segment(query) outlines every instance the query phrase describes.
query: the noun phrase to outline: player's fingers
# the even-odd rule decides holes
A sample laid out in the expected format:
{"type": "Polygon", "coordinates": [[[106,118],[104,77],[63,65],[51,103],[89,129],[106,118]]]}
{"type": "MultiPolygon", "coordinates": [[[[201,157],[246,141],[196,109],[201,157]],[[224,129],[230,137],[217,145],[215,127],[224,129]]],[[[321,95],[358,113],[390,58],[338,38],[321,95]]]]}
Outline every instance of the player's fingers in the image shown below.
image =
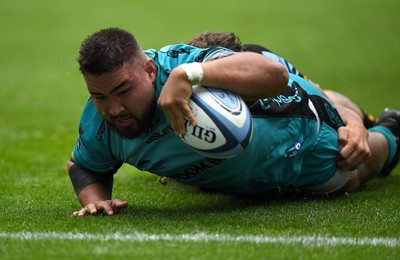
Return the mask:
{"type": "Polygon", "coordinates": [[[177,130],[175,132],[179,135],[185,135],[186,133],[186,127],[187,121],[194,126],[196,126],[196,120],[195,116],[190,108],[188,104],[186,104],[180,110],[176,112],[175,126],[177,130]]]}
{"type": "Polygon", "coordinates": [[[114,209],[114,207],[120,208],[124,208],[128,206],[128,203],[124,201],[122,201],[118,199],[114,199],[114,201],[113,199],[111,205],[114,209]]]}
{"type": "Polygon", "coordinates": [[[370,151],[369,147],[368,142],[363,139],[361,139],[354,138],[346,141],[346,143],[339,152],[340,157],[344,158],[348,158],[353,157],[353,159],[357,159],[358,157],[362,159],[363,159],[370,156],[370,151]]]}
{"type": "Polygon", "coordinates": [[[98,212],[98,206],[97,208],[96,204],[92,203],[88,204],[84,209],[87,209],[83,212],[81,213],[87,213],[85,214],[90,213],[92,215],[96,215],[98,212]]]}
{"type": "Polygon", "coordinates": [[[184,122],[184,116],[181,110],[177,109],[170,109],[172,110],[165,111],[166,116],[169,120],[171,127],[175,132],[177,135],[181,135],[186,133],[186,130],[184,122]]]}
{"type": "Polygon", "coordinates": [[[181,135],[181,131],[179,126],[178,119],[176,118],[172,119],[170,119],[169,122],[171,126],[171,127],[175,133],[177,135],[181,135]]]}
{"type": "Polygon", "coordinates": [[[347,170],[351,170],[356,168],[363,164],[370,157],[370,153],[368,147],[367,145],[367,147],[358,149],[354,149],[350,148],[346,151],[348,147],[344,147],[341,152],[342,152],[337,162],[337,166],[343,171],[347,170]]]}
{"type": "Polygon", "coordinates": [[[122,208],[126,208],[128,205],[128,203],[120,200],[119,199],[115,199],[111,201],[111,206],[114,212],[114,213],[118,213],[122,208]]]}
{"type": "Polygon", "coordinates": [[[192,110],[188,104],[184,107],[184,111],[183,113],[190,123],[194,126],[196,126],[196,118],[192,110]]]}
{"type": "Polygon", "coordinates": [[[84,216],[89,214],[94,215],[95,215],[100,211],[104,212],[109,215],[113,215],[115,211],[116,212],[117,212],[122,208],[128,207],[128,203],[117,199],[115,200],[100,201],[98,202],[89,204],[80,210],[78,211],[74,211],[71,216],[78,217],[84,216]]]}
{"type": "Polygon", "coordinates": [[[108,201],[103,201],[98,204],[97,207],[107,214],[108,215],[113,215],[114,213],[113,209],[111,205],[112,205],[112,201],[110,200],[106,200],[108,201]]]}
{"type": "Polygon", "coordinates": [[[346,142],[348,138],[348,129],[345,127],[339,127],[338,130],[338,138],[339,144],[344,145],[345,145],[346,142]]]}
{"type": "Polygon", "coordinates": [[[89,214],[90,214],[90,212],[88,208],[86,207],[82,208],[82,209],[78,211],[74,211],[71,216],[77,217],[81,217],[86,215],[89,214]]]}

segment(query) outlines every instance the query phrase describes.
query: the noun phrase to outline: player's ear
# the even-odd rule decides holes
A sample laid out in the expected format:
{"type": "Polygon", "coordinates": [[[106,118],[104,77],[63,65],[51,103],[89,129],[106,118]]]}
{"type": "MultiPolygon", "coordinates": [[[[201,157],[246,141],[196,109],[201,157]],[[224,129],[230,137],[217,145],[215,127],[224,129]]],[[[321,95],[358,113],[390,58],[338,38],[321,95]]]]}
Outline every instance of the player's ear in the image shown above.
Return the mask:
{"type": "Polygon", "coordinates": [[[152,79],[156,79],[155,78],[157,74],[157,68],[155,64],[152,59],[147,59],[145,65],[145,69],[146,71],[152,79]]]}

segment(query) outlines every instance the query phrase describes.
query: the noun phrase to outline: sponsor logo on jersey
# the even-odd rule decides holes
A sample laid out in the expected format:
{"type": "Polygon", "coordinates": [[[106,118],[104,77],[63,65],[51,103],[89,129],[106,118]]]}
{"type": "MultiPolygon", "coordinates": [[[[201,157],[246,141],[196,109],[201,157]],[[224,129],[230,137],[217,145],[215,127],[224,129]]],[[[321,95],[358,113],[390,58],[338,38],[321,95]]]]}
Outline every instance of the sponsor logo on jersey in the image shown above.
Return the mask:
{"type": "Polygon", "coordinates": [[[96,134],[95,138],[98,142],[102,142],[101,141],[105,132],[105,121],[103,120],[96,134]]]}
{"type": "Polygon", "coordinates": [[[202,173],[216,166],[226,159],[209,158],[199,163],[192,165],[184,170],[180,173],[170,176],[171,177],[178,179],[193,179],[200,175],[202,173]]]}
{"type": "Polygon", "coordinates": [[[173,129],[170,127],[168,126],[159,131],[152,134],[147,138],[146,143],[149,144],[163,137],[168,134],[173,132],[173,129]]]}
{"type": "Polygon", "coordinates": [[[149,160],[140,160],[137,166],[138,169],[144,171],[152,172],[156,172],[156,171],[164,168],[164,161],[162,160],[156,161],[158,162],[153,162],[149,160]]]}
{"type": "Polygon", "coordinates": [[[301,148],[303,141],[303,137],[301,136],[294,144],[291,148],[288,149],[287,153],[287,157],[291,158],[292,157],[296,156],[301,148]]]}
{"type": "Polygon", "coordinates": [[[79,124],[79,135],[83,135],[84,134],[84,130],[82,124],[79,124]]]}
{"type": "Polygon", "coordinates": [[[181,48],[177,50],[168,50],[167,55],[172,58],[178,58],[179,54],[190,54],[190,51],[183,48],[181,48]]]}
{"type": "Polygon", "coordinates": [[[295,83],[292,90],[291,88],[289,91],[292,92],[291,95],[288,95],[282,94],[272,98],[260,99],[259,101],[262,109],[266,110],[271,108],[271,104],[274,103],[276,104],[276,107],[281,108],[284,104],[288,104],[293,102],[300,103],[302,100],[301,96],[299,96],[299,91],[295,83]],[[294,92],[291,91],[293,90],[294,92]]]}
{"type": "Polygon", "coordinates": [[[196,55],[195,62],[202,62],[204,58],[208,52],[209,51],[204,50],[206,51],[201,51],[199,55],[197,57],[196,55]]]}

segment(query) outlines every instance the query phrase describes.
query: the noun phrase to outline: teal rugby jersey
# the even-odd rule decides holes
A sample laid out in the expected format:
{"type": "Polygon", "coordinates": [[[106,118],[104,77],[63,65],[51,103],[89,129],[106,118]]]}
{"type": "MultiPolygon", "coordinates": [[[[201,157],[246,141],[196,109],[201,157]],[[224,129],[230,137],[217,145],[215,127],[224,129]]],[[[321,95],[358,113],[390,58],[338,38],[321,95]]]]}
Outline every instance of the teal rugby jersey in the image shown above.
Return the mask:
{"type": "MultiPolygon", "coordinates": [[[[91,99],[87,103],[82,115],[79,127],[79,137],[73,152],[74,159],[80,167],[100,174],[105,172],[116,171],[123,161],[141,170],[150,172],[162,176],[168,176],[184,183],[202,188],[223,190],[244,193],[257,193],[273,190],[278,187],[295,186],[301,174],[303,158],[310,152],[317,142],[317,134],[319,126],[317,112],[310,107],[310,99],[316,99],[311,103],[316,103],[320,101],[326,102],[320,93],[307,82],[295,75],[291,75],[287,90],[281,95],[274,98],[255,101],[250,107],[253,117],[254,130],[252,140],[245,152],[235,158],[223,159],[207,158],[190,149],[175,134],[167,122],[163,112],[158,108],[151,128],[146,131],[140,137],[133,139],[126,139],[119,136],[100,115],[96,110],[91,99]]],[[[171,70],[180,64],[203,60],[219,50],[199,49],[185,45],[172,45],[163,48],[159,51],[151,50],[144,52],[154,60],[158,68],[158,74],[156,80],[157,98],[171,70]]]]}

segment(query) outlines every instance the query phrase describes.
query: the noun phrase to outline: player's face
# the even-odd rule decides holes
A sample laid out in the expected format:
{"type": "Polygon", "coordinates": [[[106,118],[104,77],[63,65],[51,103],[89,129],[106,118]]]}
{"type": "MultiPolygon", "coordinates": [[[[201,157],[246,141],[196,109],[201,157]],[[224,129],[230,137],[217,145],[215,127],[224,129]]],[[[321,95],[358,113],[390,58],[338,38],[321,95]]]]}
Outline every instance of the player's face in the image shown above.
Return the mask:
{"type": "Polygon", "coordinates": [[[155,87],[154,83],[157,72],[156,67],[153,61],[147,58],[140,64],[133,62],[125,63],[120,69],[100,75],[101,76],[88,74],[84,76],[88,89],[97,110],[121,135],[127,138],[133,138],[138,136],[151,125],[154,115],[156,106],[155,87]]]}

